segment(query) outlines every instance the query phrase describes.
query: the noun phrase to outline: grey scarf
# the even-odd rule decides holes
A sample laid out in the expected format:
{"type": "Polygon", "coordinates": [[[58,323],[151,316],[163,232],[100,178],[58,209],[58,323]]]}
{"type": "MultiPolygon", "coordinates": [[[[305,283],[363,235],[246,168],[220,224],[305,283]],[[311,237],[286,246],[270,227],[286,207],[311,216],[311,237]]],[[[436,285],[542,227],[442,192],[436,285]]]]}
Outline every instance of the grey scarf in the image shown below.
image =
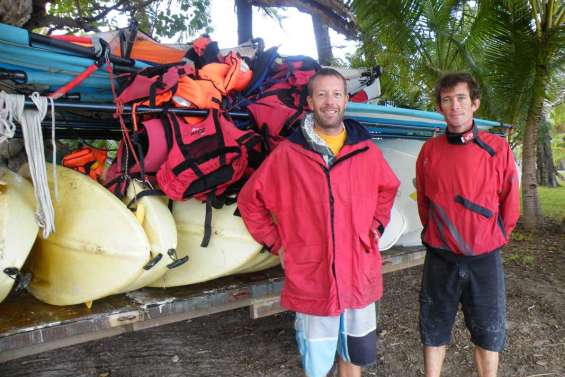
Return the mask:
{"type": "Polygon", "coordinates": [[[335,158],[335,156],[331,150],[327,145],[323,139],[315,132],[314,127],[314,117],[312,113],[306,115],[301,123],[301,131],[307,142],[312,149],[323,157],[325,162],[330,166],[331,166],[335,158]]]}

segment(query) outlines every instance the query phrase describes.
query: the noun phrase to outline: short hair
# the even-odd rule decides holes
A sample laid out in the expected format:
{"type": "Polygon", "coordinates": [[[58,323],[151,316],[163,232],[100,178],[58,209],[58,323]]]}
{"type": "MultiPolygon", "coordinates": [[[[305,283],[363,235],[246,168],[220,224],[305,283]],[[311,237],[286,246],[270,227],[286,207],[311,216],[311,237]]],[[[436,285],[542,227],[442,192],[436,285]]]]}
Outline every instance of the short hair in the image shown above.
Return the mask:
{"type": "Polygon", "coordinates": [[[345,94],[347,95],[347,83],[345,77],[338,71],[332,68],[322,68],[316,72],[309,80],[307,86],[308,96],[312,96],[313,92],[313,84],[315,80],[319,77],[335,77],[339,78],[343,81],[344,89],[345,94]]]}
{"type": "Polygon", "coordinates": [[[478,84],[470,74],[463,72],[457,72],[453,73],[449,73],[442,76],[437,82],[434,92],[437,105],[441,107],[441,94],[444,90],[453,88],[460,83],[466,83],[468,87],[471,100],[474,101],[480,98],[480,89],[478,84]]]}

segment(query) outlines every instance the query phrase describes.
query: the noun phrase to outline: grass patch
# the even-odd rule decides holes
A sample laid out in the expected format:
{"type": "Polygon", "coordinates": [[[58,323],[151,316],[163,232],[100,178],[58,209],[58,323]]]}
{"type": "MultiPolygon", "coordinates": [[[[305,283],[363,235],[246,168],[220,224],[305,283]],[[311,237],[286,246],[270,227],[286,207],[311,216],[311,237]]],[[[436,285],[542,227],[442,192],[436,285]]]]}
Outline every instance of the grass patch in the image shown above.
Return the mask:
{"type": "Polygon", "coordinates": [[[539,187],[538,191],[540,203],[544,214],[544,216],[553,218],[560,223],[565,217],[565,187],[561,181],[562,186],[553,188],[545,187],[539,187]]]}
{"type": "Polygon", "coordinates": [[[520,265],[523,266],[528,266],[533,264],[535,260],[534,256],[530,254],[525,254],[521,252],[514,252],[510,253],[504,254],[504,260],[507,262],[515,263],[520,265]]]}

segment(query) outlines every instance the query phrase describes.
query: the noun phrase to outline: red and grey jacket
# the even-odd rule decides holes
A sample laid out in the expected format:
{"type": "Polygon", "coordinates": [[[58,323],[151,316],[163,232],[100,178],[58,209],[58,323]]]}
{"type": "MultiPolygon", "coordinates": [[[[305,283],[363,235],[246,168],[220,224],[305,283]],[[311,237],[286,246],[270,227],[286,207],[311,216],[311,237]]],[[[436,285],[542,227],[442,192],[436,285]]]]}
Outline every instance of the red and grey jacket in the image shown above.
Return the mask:
{"type": "Polygon", "coordinates": [[[281,297],[281,304],[289,310],[317,315],[337,315],[347,308],[361,308],[380,298],[382,293],[381,258],[373,232],[375,228],[386,227],[399,182],[365,129],[355,121],[345,121],[347,139],[331,165],[327,164],[321,155],[313,151],[299,129],[277,147],[251,177],[238,196],[238,207],[248,230],[255,239],[276,254],[281,247],[285,250],[285,279],[281,297]]]}
{"type": "Polygon", "coordinates": [[[428,140],[423,146],[416,163],[416,180],[419,215],[424,228],[422,235],[423,242],[427,247],[453,252],[454,254],[472,256],[495,251],[507,243],[519,217],[519,184],[515,160],[508,144],[503,138],[486,132],[480,131],[474,126],[472,130],[463,135],[459,142],[452,142],[444,135],[428,140]]]}

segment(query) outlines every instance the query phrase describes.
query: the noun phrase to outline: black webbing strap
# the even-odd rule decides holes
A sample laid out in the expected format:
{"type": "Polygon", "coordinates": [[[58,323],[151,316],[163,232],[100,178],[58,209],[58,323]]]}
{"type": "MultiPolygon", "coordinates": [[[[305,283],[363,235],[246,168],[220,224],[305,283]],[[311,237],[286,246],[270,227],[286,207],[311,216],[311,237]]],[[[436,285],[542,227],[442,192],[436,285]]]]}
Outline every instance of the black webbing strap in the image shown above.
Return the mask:
{"type": "Polygon", "coordinates": [[[478,131],[478,127],[476,126],[474,122],[473,123],[473,131],[474,141],[478,146],[484,150],[492,157],[493,157],[497,154],[496,153],[492,147],[482,140],[480,139],[478,131]]]}
{"type": "Polygon", "coordinates": [[[207,247],[209,243],[211,236],[212,226],[211,228],[212,212],[212,200],[210,196],[214,194],[210,194],[205,203],[206,205],[206,210],[204,228],[204,236],[200,246],[203,247],[207,247]]]}
{"type": "Polygon", "coordinates": [[[133,197],[127,205],[128,209],[132,209],[132,205],[138,201],[142,198],[148,196],[164,196],[165,194],[162,190],[158,189],[148,189],[150,190],[145,190],[138,193],[133,197]]]}
{"type": "Polygon", "coordinates": [[[206,210],[204,228],[204,235],[203,239],[201,243],[201,247],[207,247],[209,243],[211,237],[212,229],[211,223],[212,219],[212,208],[220,209],[226,204],[231,204],[235,203],[238,199],[224,195],[216,196],[216,193],[213,191],[209,193],[205,203],[206,205],[206,210]]]}

